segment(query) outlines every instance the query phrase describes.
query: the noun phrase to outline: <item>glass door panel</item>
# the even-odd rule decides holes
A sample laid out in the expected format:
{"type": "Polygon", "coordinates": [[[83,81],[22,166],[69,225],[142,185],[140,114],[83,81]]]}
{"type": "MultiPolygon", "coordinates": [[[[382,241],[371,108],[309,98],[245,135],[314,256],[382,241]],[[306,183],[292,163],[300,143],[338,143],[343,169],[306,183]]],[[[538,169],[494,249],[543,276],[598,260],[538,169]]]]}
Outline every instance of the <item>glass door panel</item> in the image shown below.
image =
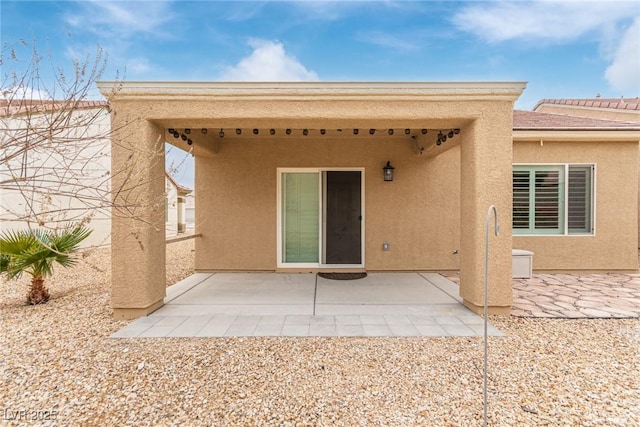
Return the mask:
{"type": "Polygon", "coordinates": [[[283,195],[282,199],[283,231],[282,239],[283,245],[283,263],[319,263],[319,221],[320,217],[319,200],[319,173],[294,173],[283,173],[283,195]]]}

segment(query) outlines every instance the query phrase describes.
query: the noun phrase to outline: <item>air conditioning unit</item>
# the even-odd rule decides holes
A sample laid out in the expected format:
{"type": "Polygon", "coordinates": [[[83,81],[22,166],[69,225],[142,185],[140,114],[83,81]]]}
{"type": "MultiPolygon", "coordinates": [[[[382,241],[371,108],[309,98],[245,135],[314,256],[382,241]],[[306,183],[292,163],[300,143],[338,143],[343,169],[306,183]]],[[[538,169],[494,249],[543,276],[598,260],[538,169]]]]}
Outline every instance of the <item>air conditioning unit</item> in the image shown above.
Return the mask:
{"type": "Polygon", "coordinates": [[[517,279],[530,279],[532,276],[532,271],[533,257],[534,253],[530,251],[519,249],[512,249],[512,278],[517,279]]]}

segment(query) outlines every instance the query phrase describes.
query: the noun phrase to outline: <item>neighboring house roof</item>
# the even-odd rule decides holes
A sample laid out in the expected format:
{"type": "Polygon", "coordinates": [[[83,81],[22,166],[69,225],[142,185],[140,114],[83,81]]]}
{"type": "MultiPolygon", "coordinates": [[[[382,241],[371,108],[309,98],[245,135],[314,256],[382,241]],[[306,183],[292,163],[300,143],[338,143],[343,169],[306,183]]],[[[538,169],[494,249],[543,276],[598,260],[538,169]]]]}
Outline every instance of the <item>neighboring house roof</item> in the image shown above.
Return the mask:
{"type": "Polygon", "coordinates": [[[0,117],[4,117],[12,115],[17,115],[31,113],[39,113],[50,112],[59,110],[80,109],[87,109],[99,107],[102,108],[108,108],[108,102],[104,101],[90,101],[84,100],[80,101],[66,100],[40,100],[18,99],[6,100],[8,99],[0,99],[0,117]]]}
{"type": "Polygon", "coordinates": [[[177,183],[171,176],[168,172],[164,172],[167,179],[171,182],[171,184],[175,186],[177,190],[180,195],[186,195],[192,192],[193,190],[187,187],[185,187],[177,183]]]}
{"type": "Polygon", "coordinates": [[[570,115],[545,113],[533,111],[514,110],[513,117],[513,129],[516,130],[640,130],[640,124],[635,122],[612,120],[570,115]]]}
{"type": "Polygon", "coordinates": [[[584,99],[541,99],[532,110],[535,111],[541,106],[545,104],[550,104],[566,106],[570,106],[590,108],[599,108],[619,110],[640,110],[640,98],[636,97],[636,98],[627,99],[621,98],[617,99],[596,98],[584,99]]]}

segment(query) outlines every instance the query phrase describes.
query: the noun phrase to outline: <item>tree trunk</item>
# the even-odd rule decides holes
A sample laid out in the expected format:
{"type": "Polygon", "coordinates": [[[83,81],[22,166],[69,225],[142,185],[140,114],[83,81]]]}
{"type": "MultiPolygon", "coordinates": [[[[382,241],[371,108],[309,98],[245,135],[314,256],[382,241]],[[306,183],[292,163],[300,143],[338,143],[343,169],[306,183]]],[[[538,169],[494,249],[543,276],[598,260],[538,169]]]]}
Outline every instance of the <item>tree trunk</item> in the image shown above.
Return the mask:
{"type": "Polygon", "coordinates": [[[49,293],[47,289],[44,285],[44,280],[43,276],[33,276],[31,283],[31,287],[27,297],[28,303],[34,305],[46,303],[50,297],[49,293]]]}

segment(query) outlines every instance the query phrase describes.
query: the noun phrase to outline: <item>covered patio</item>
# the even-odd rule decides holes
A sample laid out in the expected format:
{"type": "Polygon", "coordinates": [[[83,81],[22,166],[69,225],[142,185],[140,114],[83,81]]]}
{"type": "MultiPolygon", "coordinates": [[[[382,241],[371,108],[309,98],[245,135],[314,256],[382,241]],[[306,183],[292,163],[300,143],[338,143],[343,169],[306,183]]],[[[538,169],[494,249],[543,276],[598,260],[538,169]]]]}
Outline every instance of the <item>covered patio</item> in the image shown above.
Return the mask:
{"type": "MultiPolygon", "coordinates": [[[[457,270],[461,279],[457,295],[470,311],[481,313],[484,299],[484,244],[486,208],[494,204],[501,216],[501,232],[491,242],[489,309],[491,314],[508,314],[512,303],[511,261],[512,239],[511,231],[512,131],[513,104],[526,85],[522,82],[268,83],[160,82],[101,82],[99,86],[111,106],[113,191],[111,302],[115,319],[130,319],[150,314],[165,305],[164,194],[164,142],[168,142],[195,155],[196,218],[195,269],[198,273],[248,272],[309,273],[328,271],[403,272],[457,270]],[[383,167],[393,164],[396,178],[383,177],[383,167]]],[[[388,286],[388,296],[403,293],[396,286],[388,286]]]]}
{"type": "MultiPolygon", "coordinates": [[[[373,337],[416,336],[428,337],[441,336],[483,336],[484,320],[463,306],[457,285],[438,273],[373,273],[364,278],[355,280],[330,280],[313,273],[301,274],[266,273],[198,273],[168,288],[164,306],[148,316],[136,320],[114,334],[113,338],[181,337],[295,336],[354,336],[373,337]]],[[[487,333],[494,336],[502,333],[490,325],[487,333]]]]}

